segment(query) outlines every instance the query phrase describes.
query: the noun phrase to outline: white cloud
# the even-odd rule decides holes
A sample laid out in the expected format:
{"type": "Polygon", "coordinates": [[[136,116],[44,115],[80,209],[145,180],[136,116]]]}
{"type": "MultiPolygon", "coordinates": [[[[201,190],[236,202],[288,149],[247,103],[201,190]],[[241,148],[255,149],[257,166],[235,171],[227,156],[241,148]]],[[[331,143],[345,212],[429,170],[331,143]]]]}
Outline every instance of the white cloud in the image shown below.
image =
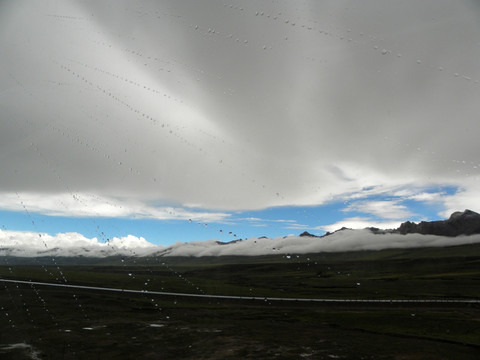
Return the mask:
{"type": "Polygon", "coordinates": [[[368,201],[356,202],[350,205],[342,211],[349,212],[353,211],[370,214],[374,215],[380,218],[387,219],[406,219],[414,214],[408,210],[405,205],[401,205],[399,200],[383,200],[379,201],[368,201]]]}
{"type": "Polygon", "coordinates": [[[416,194],[409,196],[408,195],[408,199],[424,202],[441,202],[443,197],[445,196],[445,193],[439,192],[433,193],[427,192],[423,192],[421,193],[416,194]]]}
{"type": "Polygon", "coordinates": [[[480,211],[480,189],[478,185],[480,178],[472,178],[467,181],[464,187],[460,189],[454,194],[442,197],[441,201],[442,200],[445,210],[439,214],[444,217],[448,217],[455,211],[462,211],[468,209],[475,211],[480,211]]]}
{"type": "Polygon", "coordinates": [[[113,246],[114,248],[123,249],[142,249],[149,248],[147,249],[157,248],[157,246],[149,242],[142,237],[137,237],[132,235],[128,235],[125,237],[119,237],[121,238],[115,237],[108,241],[109,246],[113,246]]]}
{"type": "Polygon", "coordinates": [[[40,256],[76,256],[99,257],[119,255],[140,255],[149,253],[163,249],[163,247],[151,244],[142,237],[139,238],[132,235],[118,238],[116,237],[105,243],[99,242],[97,238],[87,238],[81,234],[77,233],[60,233],[53,236],[48,234],[32,232],[10,231],[0,230],[0,255],[5,255],[25,257],[40,256]]]}
{"type": "Polygon", "coordinates": [[[311,228],[312,227],[308,225],[295,223],[296,224],[287,224],[282,228],[287,229],[292,229],[303,230],[311,228]]]}
{"type": "Polygon", "coordinates": [[[14,211],[25,211],[39,213],[50,216],[83,217],[130,217],[166,220],[172,219],[179,220],[187,220],[191,219],[195,221],[210,222],[225,220],[230,216],[230,214],[219,212],[196,211],[178,207],[153,206],[139,200],[117,198],[84,193],[77,193],[73,194],[69,193],[46,194],[38,193],[5,193],[0,193],[0,209],[14,211]]]}
{"type": "Polygon", "coordinates": [[[417,193],[418,193],[415,188],[411,187],[409,188],[402,188],[398,190],[392,191],[392,196],[404,198],[412,196],[417,193]]]}
{"type": "Polygon", "coordinates": [[[394,229],[400,226],[401,222],[397,221],[377,221],[367,217],[353,217],[347,218],[332,224],[319,226],[317,229],[329,232],[333,232],[342,228],[357,229],[364,229],[368,227],[373,227],[381,229],[394,229]]]}

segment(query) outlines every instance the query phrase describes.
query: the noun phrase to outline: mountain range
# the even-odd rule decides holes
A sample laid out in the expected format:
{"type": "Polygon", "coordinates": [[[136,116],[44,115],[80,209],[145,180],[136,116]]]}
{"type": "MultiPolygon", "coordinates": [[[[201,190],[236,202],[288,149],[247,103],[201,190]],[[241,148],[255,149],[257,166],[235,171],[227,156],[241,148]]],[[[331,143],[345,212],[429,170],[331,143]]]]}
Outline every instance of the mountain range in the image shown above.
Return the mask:
{"type": "Polygon", "coordinates": [[[318,237],[305,231],[298,236],[289,236],[274,238],[261,237],[234,241],[226,243],[215,240],[183,242],[178,242],[167,247],[152,244],[142,238],[129,237],[120,239],[114,239],[102,244],[96,239],[87,239],[77,233],[69,233],[62,237],[43,236],[39,238],[37,234],[29,234],[0,231],[0,256],[32,258],[37,257],[75,257],[102,258],[114,256],[144,257],[183,256],[193,257],[210,256],[251,256],[277,254],[288,256],[295,254],[368,250],[399,248],[437,247],[480,243],[480,214],[470,210],[455,212],[446,220],[416,223],[408,221],[401,224],[399,228],[383,230],[376,228],[367,228],[359,230],[344,228],[318,237]]]}
{"type": "MultiPolygon", "coordinates": [[[[418,224],[410,221],[407,221],[401,224],[399,228],[395,229],[381,229],[373,227],[365,228],[375,234],[400,234],[404,235],[409,234],[434,235],[452,237],[463,235],[467,235],[480,234],[480,214],[471,210],[466,209],[465,211],[461,212],[459,211],[452,213],[449,219],[436,221],[422,221],[418,224]]],[[[298,236],[303,237],[322,237],[330,235],[334,233],[327,232],[324,236],[317,236],[305,231],[298,236]]],[[[348,230],[352,230],[344,227],[334,232],[348,230]]]]}

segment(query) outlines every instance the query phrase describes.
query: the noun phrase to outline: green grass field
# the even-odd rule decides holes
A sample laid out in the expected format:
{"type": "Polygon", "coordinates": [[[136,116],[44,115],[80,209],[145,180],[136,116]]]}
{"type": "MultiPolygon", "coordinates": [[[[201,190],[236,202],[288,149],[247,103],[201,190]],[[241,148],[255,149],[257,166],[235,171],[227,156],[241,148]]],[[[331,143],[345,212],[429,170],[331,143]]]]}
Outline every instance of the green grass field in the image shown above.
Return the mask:
{"type": "MultiPolygon", "coordinates": [[[[290,302],[205,299],[155,295],[118,293],[6,283],[0,283],[0,359],[332,359],[478,359],[480,355],[480,306],[473,304],[317,304],[290,302]]],[[[480,299],[480,245],[469,245],[449,248],[372,251],[283,256],[200,258],[142,258],[76,259],[54,259],[39,259],[30,265],[26,259],[1,259],[0,278],[49,282],[62,282],[62,274],[72,284],[156,291],[268,297],[299,297],[353,299],[480,299]]]]}

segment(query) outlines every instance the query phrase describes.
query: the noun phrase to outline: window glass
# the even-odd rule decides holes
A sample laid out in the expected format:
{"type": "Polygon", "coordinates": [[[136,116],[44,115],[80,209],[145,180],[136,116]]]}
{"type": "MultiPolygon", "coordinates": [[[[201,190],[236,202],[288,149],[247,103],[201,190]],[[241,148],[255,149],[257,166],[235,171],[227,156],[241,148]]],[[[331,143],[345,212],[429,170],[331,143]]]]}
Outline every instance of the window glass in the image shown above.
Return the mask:
{"type": "Polygon", "coordinates": [[[440,351],[448,358],[475,358],[480,331],[474,321],[480,294],[477,267],[480,241],[478,124],[480,84],[480,8],[477,1],[344,1],[217,1],[7,0],[0,2],[0,355],[9,358],[270,358],[392,358],[396,356],[434,358],[440,351]]]}

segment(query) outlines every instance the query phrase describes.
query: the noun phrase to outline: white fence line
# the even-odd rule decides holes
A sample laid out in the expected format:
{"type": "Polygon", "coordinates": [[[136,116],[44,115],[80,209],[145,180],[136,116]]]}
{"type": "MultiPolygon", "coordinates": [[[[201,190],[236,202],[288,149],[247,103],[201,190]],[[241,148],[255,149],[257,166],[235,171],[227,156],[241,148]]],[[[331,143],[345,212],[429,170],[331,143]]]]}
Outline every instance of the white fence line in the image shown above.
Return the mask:
{"type": "Polygon", "coordinates": [[[261,297],[253,296],[212,295],[202,294],[181,293],[126,289],[77,285],[41,282],[18,280],[0,279],[0,282],[8,283],[27,284],[31,285],[70,288],[78,289],[106,291],[126,293],[153,295],[173,296],[182,297],[208,298],[219,299],[248,300],[273,301],[287,301],[331,303],[447,303],[470,304],[476,304],[480,303],[480,299],[393,299],[346,299],[300,298],[261,297]]]}

